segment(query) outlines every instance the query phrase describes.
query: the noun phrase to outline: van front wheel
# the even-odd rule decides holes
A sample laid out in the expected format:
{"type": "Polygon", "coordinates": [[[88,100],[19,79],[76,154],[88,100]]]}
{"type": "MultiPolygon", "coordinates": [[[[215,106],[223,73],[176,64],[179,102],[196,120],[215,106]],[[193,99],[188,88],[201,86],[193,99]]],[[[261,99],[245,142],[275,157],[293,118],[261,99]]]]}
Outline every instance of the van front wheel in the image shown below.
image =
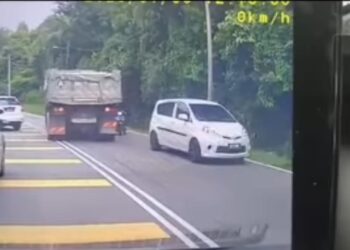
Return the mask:
{"type": "Polygon", "coordinates": [[[200,146],[198,141],[196,140],[198,139],[193,139],[190,141],[189,148],[189,152],[188,152],[190,160],[195,163],[199,163],[202,159],[200,146]]]}

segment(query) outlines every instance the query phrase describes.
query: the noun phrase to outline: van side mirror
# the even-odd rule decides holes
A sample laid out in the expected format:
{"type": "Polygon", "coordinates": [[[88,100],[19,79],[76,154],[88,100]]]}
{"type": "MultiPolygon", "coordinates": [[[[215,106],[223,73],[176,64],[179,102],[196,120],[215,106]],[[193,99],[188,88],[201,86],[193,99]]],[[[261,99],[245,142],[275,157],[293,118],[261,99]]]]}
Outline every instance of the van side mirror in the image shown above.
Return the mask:
{"type": "Polygon", "coordinates": [[[184,121],[189,121],[189,115],[185,113],[182,113],[178,115],[178,119],[184,121]]]}

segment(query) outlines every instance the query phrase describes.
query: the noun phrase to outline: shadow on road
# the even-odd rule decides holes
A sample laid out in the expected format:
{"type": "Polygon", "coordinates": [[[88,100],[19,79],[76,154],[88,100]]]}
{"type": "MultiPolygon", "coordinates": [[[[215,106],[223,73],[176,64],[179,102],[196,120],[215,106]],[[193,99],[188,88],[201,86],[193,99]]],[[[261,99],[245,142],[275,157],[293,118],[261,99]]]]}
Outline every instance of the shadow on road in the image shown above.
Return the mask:
{"type": "Polygon", "coordinates": [[[19,131],[15,131],[11,126],[4,126],[6,127],[2,127],[1,126],[0,131],[5,132],[17,132],[19,131]]]}
{"type": "MultiPolygon", "coordinates": [[[[199,163],[196,164],[199,165],[203,165],[216,166],[218,165],[225,166],[240,165],[245,164],[241,161],[237,159],[211,159],[205,158],[207,159],[201,159],[203,160],[199,163]]],[[[181,158],[185,160],[190,161],[190,160],[187,153],[180,151],[179,151],[172,149],[163,149],[162,152],[167,154],[181,158]]]]}

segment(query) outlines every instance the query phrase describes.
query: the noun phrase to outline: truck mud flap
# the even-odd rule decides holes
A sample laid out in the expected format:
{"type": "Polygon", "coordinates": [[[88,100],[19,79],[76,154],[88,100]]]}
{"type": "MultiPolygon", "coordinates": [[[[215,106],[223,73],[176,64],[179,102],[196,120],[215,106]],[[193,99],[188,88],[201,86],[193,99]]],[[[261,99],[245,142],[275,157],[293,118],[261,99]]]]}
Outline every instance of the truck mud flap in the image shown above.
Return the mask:
{"type": "Polygon", "coordinates": [[[65,135],[66,133],[66,124],[65,117],[59,117],[51,116],[49,122],[47,130],[49,135],[65,135]]]}
{"type": "Polygon", "coordinates": [[[108,134],[112,135],[116,134],[117,124],[117,122],[115,121],[102,121],[100,125],[99,133],[102,134],[108,134]]]}

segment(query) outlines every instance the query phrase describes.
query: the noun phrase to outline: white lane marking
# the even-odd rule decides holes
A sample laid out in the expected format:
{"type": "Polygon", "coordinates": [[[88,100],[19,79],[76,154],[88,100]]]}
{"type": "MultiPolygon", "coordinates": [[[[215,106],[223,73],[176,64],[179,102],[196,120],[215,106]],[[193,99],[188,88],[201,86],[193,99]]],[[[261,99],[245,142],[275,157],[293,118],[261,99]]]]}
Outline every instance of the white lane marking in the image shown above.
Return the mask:
{"type": "Polygon", "coordinates": [[[64,142],[65,145],[70,145],[68,146],[78,152],[86,158],[93,162],[101,168],[113,176],[146,199],[159,209],[165,213],[200,239],[210,247],[216,248],[220,246],[212,240],[197,229],[174,212],[160,202],[156,199],[132,183],[122,176],[91,156],[80,149],[71,144],[67,142],[64,142]]]}
{"type": "Polygon", "coordinates": [[[128,196],[137,203],[148,212],[152,215],[190,248],[199,248],[199,246],[184,234],[177,228],[162,216],[140,199],[136,196],[130,191],[105,172],[108,172],[115,177],[122,181],[137,192],[157,206],[159,208],[168,214],[168,215],[181,224],[186,228],[192,228],[188,231],[191,231],[210,246],[213,247],[220,247],[215,242],[210,239],[198,230],[196,229],[158,201],[121,176],[115,172],[110,169],[102,163],[98,161],[91,156],[82,151],[71,144],[67,142],[56,142],[60,145],[81,159],[107,179],[121,190],[128,196]],[[102,167],[105,171],[101,170],[102,167]]]}
{"type": "MultiPolygon", "coordinates": [[[[268,164],[267,164],[253,160],[249,159],[246,159],[246,161],[256,165],[274,170],[285,173],[292,174],[293,174],[293,172],[289,170],[284,169],[279,167],[268,164]]],[[[131,134],[140,135],[138,136],[148,137],[148,134],[146,133],[139,132],[128,128],[128,130],[131,134]]],[[[39,118],[43,118],[43,116],[33,114],[29,113],[26,113],[27,115],[39,118]]]]}
{"type": "Polygon", "coordinates": [[[267,164],[259,162],[254,160],[248,159],[246,159],[246,161],[256,165],[259,165],[263,167],[270,168],[274,170],[279,171],[284,173],[293,174],[293,172],[289,170],[284,169],[282,168],[267,164]]]}
{"type": "Polygon", "coordinates": [[[100,169],[100,167],[95,165],[95,164],[69,145],[69,143],[65,142],[56,142],[66,149],[71,152],[82,160],[99,173],[105,178],[112,183],[122,191],[130,198],[133,200],[161,223],[170,231],[185,243],[188,247],[193,248],[199,248],[199,246],[195,243],[172,224],[161,215],[148,205],[130,191],[123,185],[118,182],[106,172],[100,169]]]}

